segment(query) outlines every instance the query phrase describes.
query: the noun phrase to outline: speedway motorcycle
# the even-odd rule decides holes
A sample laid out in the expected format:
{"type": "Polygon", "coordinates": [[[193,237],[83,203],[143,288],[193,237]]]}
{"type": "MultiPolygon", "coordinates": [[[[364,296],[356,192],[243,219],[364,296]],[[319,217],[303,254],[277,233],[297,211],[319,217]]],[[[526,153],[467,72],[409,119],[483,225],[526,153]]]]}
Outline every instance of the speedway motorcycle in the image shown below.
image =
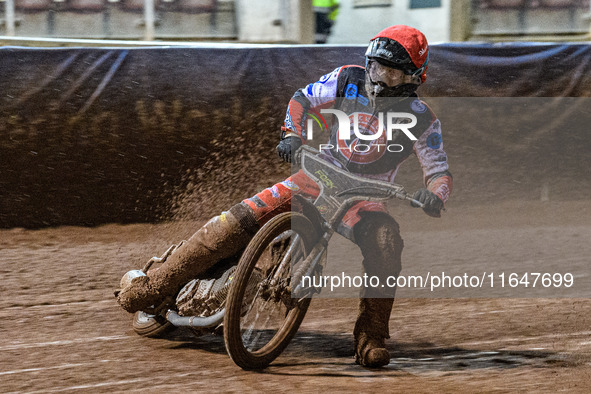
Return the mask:
{"type": "MultiPolygon", "coordinates": [[[[197,336],[209,333],[223,334],[227,352],[238,366],[246,370],[263,369],[279,356],[295,335],[308,309],[312,296],[321,290],[313,286],[314,281],[309,279],[322,274],[328,243],[348,209],[358,201],[383,201],[395,198],[412,202],[417,206],[424,206],[411,197],[401,185],[360,177],[335,166],[321,157],[318,150],[308,146],[302,146],[295,155],[295,162],[321,188],[318,197],[312,202],[294,194],[291,211],[279,214],[262,226],[239,256],[221,262],[201,277],[193,279],[182,288],[176,298],[157,310],[135,313],[132,325],[137,334],[148,337],[160,337],[175,327],[189,327],[197,336]]],[[[122,287],[137,275],[142,275],[164,263],[179,245],[173,245],[160,257],[152,257],[141,271],[130,271],[122,280],[122,287]]]]}

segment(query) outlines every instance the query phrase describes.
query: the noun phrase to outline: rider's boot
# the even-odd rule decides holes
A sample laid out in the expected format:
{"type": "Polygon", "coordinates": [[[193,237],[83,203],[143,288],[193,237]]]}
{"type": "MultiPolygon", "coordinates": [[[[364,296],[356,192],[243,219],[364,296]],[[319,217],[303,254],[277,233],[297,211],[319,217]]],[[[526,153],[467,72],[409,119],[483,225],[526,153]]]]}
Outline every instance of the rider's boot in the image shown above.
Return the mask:
{"type": "MultiPolygon", "coordinates": [[[[396,287],[379,287],[377,288],[363,288],[360,302],[359,313],[354,330],[356,363],[368,367],[380,367],[388,364],[390,360],[390,355],[385,345],[385,339],[389,338],[389,320],[394,300],[396,287]]],[[[363,264],[366,274],[379,277],[381,283],[387,283],[387,277],[397,277],[401,269],[401,256],[403,244],[398,225],[394,219],[388,215],[378,212],[368,212],[362,215],[362,219],[355,227],[355,239],[359,246],[364,257],[363,264]]]]}
{"type": "Polygon", "coordinates": [[[259,226],[251,209],[243,203],[239,203],[226,212],[211,219],[188,240],[181,244],[165,261],[159,269],[148,271],[147,275],[134,278],[129,285],[121,290],[117,296],[118,303],[127,311],[132,313],[161,305],[168,297],[174,296],[189,281],[213,266],[219,261],[232,256],[244,249],[249,241],[256,232],[259,226]]]}
{"type": "Polygon", "coordinates": [[[366,367],[381,367],[390,363],[390,354],[385,345],[385,339],[389,338],[389,320],[394,299],[392,298],[364,298],[360,300],[359,315],[356,322],[354,330],[355,346],[355,359],[356,363],[366,367]]]}

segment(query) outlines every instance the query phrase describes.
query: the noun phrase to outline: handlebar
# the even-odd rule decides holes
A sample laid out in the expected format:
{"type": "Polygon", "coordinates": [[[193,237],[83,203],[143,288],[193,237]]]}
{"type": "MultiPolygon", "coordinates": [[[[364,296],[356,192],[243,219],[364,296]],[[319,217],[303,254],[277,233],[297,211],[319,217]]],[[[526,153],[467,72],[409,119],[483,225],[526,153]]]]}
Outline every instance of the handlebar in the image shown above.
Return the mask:
{"type": "Polygon", "coordinates": [[[304,153],[304,151],[308,151],[312,154],[316,154],[316,155],[320,153],[320,151],[307,145],[302,145],[301,147],[297,149],[293,156],[293,160],[292,164],[294,165],[301,166],[302,157],[304,153]]]}
{"type": "Polygon", "coordinates": [[[356,187],[351,189],[345,190],[336,194],[339,197],[344,196],[348,194],[356,195],[357,194],[362,194],[358,192],[360,192],[364,195],[369,195],[372,189],[376,190],[379,193],[375,193],[375,197],[383,197],[387,198],[394,197],[399,199],[408,201],[414,204],[418,207],[423,208],[424,204],[417,200],[409,196],[406,192],[402,193],[391,189],[384,194],[379,192],[384,192],[384,190],[380,188],[376,187],[356,187]]]}
{"type": "MultiPolygon", "coordinates": [[[[322,165],[330,168],[341,173],[346,173],[347,177],[360,179],[358,180],[367,184],[363,186],[358,186],[337,192],[334,196],[341,197],[348,195],[354,196],[365,196],[369,198],[386,199],[394,197],[403,200],[409,201],[415,206],[423,208],[424,204],[414,199],[399,185],[387,182],[376,180],[372,180],[350,173],[343,169],[337,167],[328,161],[322,160],[322,165]],[[367,185],[369,181],[373,185],[367,185]]],[[[320,154],[320,151],[307,145],[304,145],[295,152],[293,159],[293,163],[302,167],[302,162],[305,155],[316,156],[320,154]]]]}

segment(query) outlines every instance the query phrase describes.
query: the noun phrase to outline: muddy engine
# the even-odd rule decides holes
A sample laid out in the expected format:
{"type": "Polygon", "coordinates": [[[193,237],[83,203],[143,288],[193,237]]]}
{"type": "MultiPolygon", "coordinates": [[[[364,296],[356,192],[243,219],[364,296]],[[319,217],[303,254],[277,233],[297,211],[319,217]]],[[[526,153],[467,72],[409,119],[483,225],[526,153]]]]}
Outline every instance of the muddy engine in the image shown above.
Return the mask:
{"type": "Polygon", "coordinates": [[[224,307],[224,303],[227,297],[233,274],[236,269],[235,265],[222,273],[222,275],[216,279],[195,279],[186,284],[179,293],[176,300],[176,304],[180,315],[185,316],[194,316],[207,317],[217,312],[224,307]]]}

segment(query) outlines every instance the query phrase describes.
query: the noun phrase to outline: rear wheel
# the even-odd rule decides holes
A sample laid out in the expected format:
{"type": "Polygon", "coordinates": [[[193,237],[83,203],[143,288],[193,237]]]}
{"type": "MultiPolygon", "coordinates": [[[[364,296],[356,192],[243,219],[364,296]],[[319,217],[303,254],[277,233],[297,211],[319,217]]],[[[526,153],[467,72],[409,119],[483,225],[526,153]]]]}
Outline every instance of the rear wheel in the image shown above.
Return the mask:
{"type": "Polygon", "coordinates": [[[134,314],[132,325],[134,331],[139,335],[151,338],[158,338],[163,336],[173,330],[174,326],[169,322],[168,322],[164,316],[160,315],[155,315],[140,311],[139,311],[134,314]]]}
{"type": "Polygon", "coordinates": [[[298,213],[286,212],[275,217],[259,230],[247,247],[243,254],[233,278],[226,304],[226,310],[224,322],[224,337],[227,350],[233,361],[243,369],[261,369],[267,367],[287,346],[297,331],[304,317],[310,303],[310,298],[295,299],[291,297],[290,280],[292,266],[304,260],[316,242],[318,236],[312,223],[304,216],[298,213]]]}

